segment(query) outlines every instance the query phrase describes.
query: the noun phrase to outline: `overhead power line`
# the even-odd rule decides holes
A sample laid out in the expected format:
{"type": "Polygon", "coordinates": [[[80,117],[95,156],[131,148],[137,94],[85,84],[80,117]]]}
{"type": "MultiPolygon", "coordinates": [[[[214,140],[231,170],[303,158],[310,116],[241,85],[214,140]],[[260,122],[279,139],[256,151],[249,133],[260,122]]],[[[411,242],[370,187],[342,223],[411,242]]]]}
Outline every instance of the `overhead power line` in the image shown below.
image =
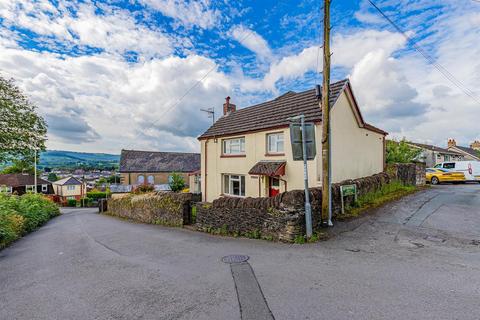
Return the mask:
{"type": "Polygon", "coordinates": [[[439,63],[429,54],[424,50],[404,31],[390,18],[372,1],[368,0],[371,5],[379,12],[381,16],[387,20],[392,26],[406,38],[407,42],[411,44],[415,50],[416,50],[431,64],[448,80],[458,88],[465,94],[471,98],[480,105],[480,100],[473,91],[469,89],[459,80],[444,67],[439,63]]]}
{"type": "MultiPolygon", "coordinates": [[[[198,80],[182,94],[179,99],[177,99],[175,103],[169,107],[160,115],[158,119],[146,125],[148,127],[144,127],[142,131],[148,130],[158,123],[165,115],[180,104],[187,95],[201,83],[217,68],[216,62],[213,67],[210,69],[198,80]]],[[[238,41],[240,43],[244,41],[253,34],[254,30],[252,29],[247,35],[238,41]]],[[[125,147],[127,150],[140,135],[140,133],[137,133],[132,140],[133,141],[126,146],[125,147]]]]}

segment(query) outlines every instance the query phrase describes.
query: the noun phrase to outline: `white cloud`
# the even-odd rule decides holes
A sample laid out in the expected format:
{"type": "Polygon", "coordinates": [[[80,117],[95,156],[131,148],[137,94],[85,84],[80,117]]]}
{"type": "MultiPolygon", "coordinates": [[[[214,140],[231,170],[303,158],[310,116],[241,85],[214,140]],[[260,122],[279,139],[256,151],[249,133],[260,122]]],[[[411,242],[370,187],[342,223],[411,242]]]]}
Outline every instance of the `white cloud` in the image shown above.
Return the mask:
{"type": "Polygon", "coordinates": [[[230,34],[235,40],[239,42],[245,47],[255,53],[259,59],[264,60],[270,60],[273,56],[272,52],[266,40],[260,35],[254,31],[242,25],[237,25],[230,30],[230,34]]]}
{"type": "Polygon", "coordinates": [[[188,28],[193,26],[197,26],[203,29],[210,29],[219,23],[220,15],[219,11],[212,8],[209,0],[191,0],[187,1],[171,0],[139,0],[144,4],[149,6],[154,9],[159,11],[164,15],[172,18],[179,22],[183,26],[188,28]]]}
{"type": "Polygon", "coordinates": [[[103,14],[96,13],[100,8],[90,2],[77,4],[68,2],[60,1],[58,7],[53,7],[49,1],[29,2],[13,0],[0,6],[0,17],[6,20],[2,23],[7,26],[13,25],[30,30],[43,37],[43,43],[47,44],[53,40],[62,42],[62,45],[100,48],[110,53],[124,54],[130,51],[134,51],[148,58],[155,56],[164,56],[172,53],[173,49],[168,37],[160,30],[137,24],[134,19],[128,11],[117,8],[102,6],[103,14]],[[76,14],[71,13],[74,9],[76,14]]]}
{"type": "Polygon", "coordinates": [[[129,64],[118,57],[105,54],[94,56],[68,57],[50,53],[40,53],[17,49],[0,47],[0,67],[3,76],[14,77],[21,88],[25,90],[47,120],[50,127],[48,147],[56,149],[69,149],[118,152],[121,147],[150,149],[171,150],[198,151],[198,144],[195,137],[208,128],[211,120],[199,111],[200,108],[216,107],[219,112],[224,98],[230,92],[230,80],[223,74],[215,70],[185,98],[176,108],[170,109],[188,88],[192,87],[208,70],[216,65],[211,59],[193,55],[185,58],[170,57],[129,64]]]}

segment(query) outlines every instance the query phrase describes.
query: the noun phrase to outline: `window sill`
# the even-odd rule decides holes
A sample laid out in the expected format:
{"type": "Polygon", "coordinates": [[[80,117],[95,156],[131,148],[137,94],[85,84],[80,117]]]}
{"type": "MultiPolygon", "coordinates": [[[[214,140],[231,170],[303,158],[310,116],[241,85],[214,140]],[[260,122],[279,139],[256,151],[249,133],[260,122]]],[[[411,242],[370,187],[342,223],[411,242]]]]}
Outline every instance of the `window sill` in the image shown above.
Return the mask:
{"type": "Polygon", "coordinates": [[[234,154],[230,155],[226,154],[223,154],[219,157],[224,158],[239,158],[246,157],[246,155],[244,154],[234,154]]]}
{"type": "Polygon", "coordinates": [[[245,196],[238,195],[234,195],[230,194],[221,193],[220,196],[225,197],[230,197],[241,198],[245,198],[245,196]]]}
{"type": "Polygon", "coordinates": [[[265,153],[265,156],[270,157],[281,156],[285,156],[285,153],[265,153]]]}

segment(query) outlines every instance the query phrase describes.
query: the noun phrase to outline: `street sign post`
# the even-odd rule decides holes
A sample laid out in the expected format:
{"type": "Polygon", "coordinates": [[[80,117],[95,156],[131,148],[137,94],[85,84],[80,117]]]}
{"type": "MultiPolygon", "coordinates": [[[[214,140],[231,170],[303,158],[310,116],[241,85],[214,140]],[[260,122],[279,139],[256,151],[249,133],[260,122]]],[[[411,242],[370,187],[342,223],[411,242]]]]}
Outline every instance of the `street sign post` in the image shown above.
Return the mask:
{"type": "Polygon", "coordinates": [[[303,152],[303,142],[302,138],[305,137],[306,152],[306,156],[307,160],[313,160],[316,156],[315,133],[315,128],[314,123],[304,122],[304,128],[305,135],[302,134],[302,123],[290,123],[290,132],[292,151],[294,161],[304,161],[303,152]]]}
{"type": "Polygon", "coordinates": [[[311,237],[313,232],[312,223],[311,207],[308,183],[308,171],[307,160],[314,160],[316,152],[315,143],[315,129],[313,123],[305,123],[305,116],[302,114],[288,119],[291,121],[295,121],[300,120],[300,123],[291,123],[290,128],[291,142],[293,157],[295,161],[303,160],[304,164],[304,176],[305,198],[305,209],[306,231],[307,238],[311,237]]]}

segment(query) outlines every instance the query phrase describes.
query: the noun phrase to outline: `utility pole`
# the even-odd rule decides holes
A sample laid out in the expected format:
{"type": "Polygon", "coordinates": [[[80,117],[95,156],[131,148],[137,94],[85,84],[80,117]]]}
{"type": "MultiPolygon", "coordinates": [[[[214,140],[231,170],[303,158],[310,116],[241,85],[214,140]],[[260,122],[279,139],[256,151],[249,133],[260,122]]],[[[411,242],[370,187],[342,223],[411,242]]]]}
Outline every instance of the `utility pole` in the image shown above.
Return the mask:
{"type": "Polygon", "coordinates": [[[324,0],[324,24],[323,33],[324,37],[323,50],[323,90],[321,106],[322,112],[322,210],[321,215],[322,225],[331,225],[331,196],[330,177],[331,173],[330,166],[330,106],[329,102],[330,94],[330,32],[330,0],[324,0]]]}
{"type": "Polygon", "coordinates": [[[35,144],[34,149],[34,185],[35,183],[34,192],[36,195],[37,191],[37,149],[35,144]]]}

